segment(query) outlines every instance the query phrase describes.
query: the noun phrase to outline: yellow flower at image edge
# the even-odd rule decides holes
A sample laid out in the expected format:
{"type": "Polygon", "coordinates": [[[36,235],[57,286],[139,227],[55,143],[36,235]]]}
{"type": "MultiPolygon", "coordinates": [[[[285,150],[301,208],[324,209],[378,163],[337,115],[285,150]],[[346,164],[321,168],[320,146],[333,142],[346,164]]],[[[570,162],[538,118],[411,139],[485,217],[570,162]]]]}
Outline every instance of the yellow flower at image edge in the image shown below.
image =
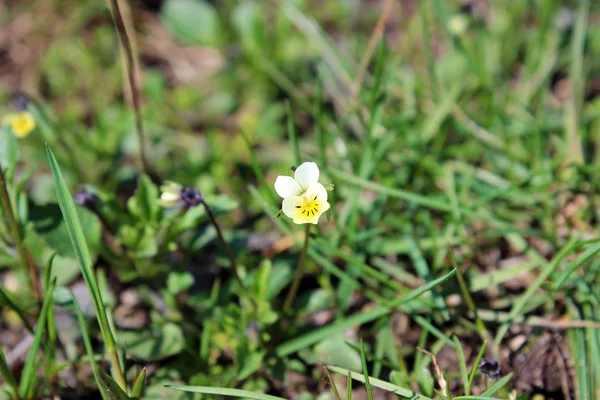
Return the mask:
{"type": "Polygon", "coordinates": [[[10,126],[11,129],[16,137],[21,138],[26,137],[29,133],[35,129],[36,125],[35,119],[29,112],[25,111],[17,112],[7,115],[3,120],[3,124],[10,126]]]}
{"type": "Polygon", "coordinates": [[[283,198],[282,207],[283,213],[297,224],[306,224],[308,223],[317,224],[320,216],[330,208],[330,204],[327,201],[327,191],[323,185],[318,182],[319,176],[319,170],[317,164],[313,162],[305,162],[296,169],[294,177],[286,176],[278,176],[274,185],[275,189],[279,196],[283,198]]]}

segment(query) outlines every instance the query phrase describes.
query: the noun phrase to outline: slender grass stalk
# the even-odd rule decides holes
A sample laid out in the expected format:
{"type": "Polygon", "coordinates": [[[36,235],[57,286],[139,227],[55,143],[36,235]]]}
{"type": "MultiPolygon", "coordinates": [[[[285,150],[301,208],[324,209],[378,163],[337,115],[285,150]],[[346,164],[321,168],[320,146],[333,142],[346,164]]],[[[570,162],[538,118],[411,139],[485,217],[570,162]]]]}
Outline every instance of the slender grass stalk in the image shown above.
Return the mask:
{"type": "Polygon", "coordinates": [[[30,253],[23,241],[19,225],[12,207],[4,173],[0,164],[0,200],[5,211],[11,233],[15,242],[21,263],[29,278],[31,288],[38,303],[41,304],[42,300],[42,293],[38,273],[30,253]]]}
{"type": "Polygon", "coordinates": [[[303,275],[304,270],[304,266],[309,243],[310,233],[310,224],[305,224],[305,235],[303,247],[300,256],[290,289],[284,303],[283,309],[286,312],[290,311],[291,305],[297,293],[301,279],[303,275]]]}
{"type": "Polygon", "coordinates": [[[230,266],[236,280],[242,289],[242,290],[246,291],[247,289],[241,277],[236,259],[230,247],[225,240],[219,225],[210,206],[206,202],[203,198],[201,202],[204,207],[207,214],[217,233],[218,238],[222,247],[230,261],[230,266]]]}
{"type": "Polygon", "coordinates": [[[110,0],[112,12],[113,20],[125,53],[126,62],[127,76],[129,83],[135,116],[136,128],[139,144],[139,156],[144,172],[152,176],[146,153],[146,138],[141,111],[141,106],[139,85],[138,76],[136,73],[132,41],[128,34],[124,19],[119,4],[119,0],[110,0]]]}
{"type": "Polygon", "coordinates": [[[435,67],[435,62],[433,53],[431,33],[429,29],[427,18],[428,17],[426,7],[427,9],[429,1],[423,0],[419,2],[419,12],[421,23],[423,37],[424,51],[428,67],[429,78],[432,89],[433,97],[437,102],[439,95],[439,87],[435,67]]]}
{"type": "Polygon", "coordinates": [[[126,389],[126,379],[120,364],[117,349],[116,341],[110,326],[103,300],[94,271],[93,266],[81,224],[71,195],[65,182],[57,162],[49,146],[45,147],[55,183],[59,205],[66,224],[70,239],[80,265],[81,271],[91,296],[99,326],[108,352],[110,357],[116,379],[121,388],[126,389]]]}
{"type": "Polygon", "coordinates": [[[324,368],[324,369],[330,384],[333,395],[335,400],[341,400],[341,396],[340,395],[333,379],[326,365],[324,368]]]}

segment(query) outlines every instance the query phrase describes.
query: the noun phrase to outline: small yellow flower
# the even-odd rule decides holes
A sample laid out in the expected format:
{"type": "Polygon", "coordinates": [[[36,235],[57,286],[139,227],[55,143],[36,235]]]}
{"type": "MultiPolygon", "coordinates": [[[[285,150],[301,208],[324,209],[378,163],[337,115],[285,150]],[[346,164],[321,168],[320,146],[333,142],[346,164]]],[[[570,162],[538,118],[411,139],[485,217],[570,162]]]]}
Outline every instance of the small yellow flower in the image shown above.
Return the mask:
{"type": "Polygon", "coordinates": [[[29,112],[25,111],[18,111],[20,112],[15,112],[8,115],[3,119],[3,124],[10,126],[11,129],[15,136],[19,138],[24,138],[35,129],[36,125],[35,119],[29,112]]]}
{"type": "Polygon", "coordinates": [[[275,189],[279,196],[283,198],[282,205],[282,210],[285,215],[290,218],[297,224],[317,224],[320,216],[331,207],[327,200],[327,191],[323,185],[318,182],[319,176],[319,170],[317,164],[313,162],[305,162],[296,169],[294,177],[286,176],[278,176],[274,185],[275,189]]]}

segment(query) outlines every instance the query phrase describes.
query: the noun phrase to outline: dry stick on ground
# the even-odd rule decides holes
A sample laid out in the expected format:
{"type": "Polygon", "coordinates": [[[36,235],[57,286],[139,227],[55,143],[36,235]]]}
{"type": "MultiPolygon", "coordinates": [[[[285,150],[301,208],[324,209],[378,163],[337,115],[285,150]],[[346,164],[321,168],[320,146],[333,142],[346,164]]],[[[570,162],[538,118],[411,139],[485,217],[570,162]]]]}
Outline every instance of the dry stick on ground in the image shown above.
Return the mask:
{"type": "Polygon", "coordinates": [[[358,98],[362,82],[365,78],[368,65],[375,51],[377,44],[383,35],[383,32],[388,19],[393,9],[395,0],[387,0],[374,29],[365,52],[361,61],[358,71],[356,79],[352,88],[350,109],[354,109],[358,104],[358,98]]]}
{"type": "Polygon", "coordinates": [[[18,253],[21,262],[24,269],[28,271],[29,280],[36,299],[40,305],[42,301],[42,293],[38,273],[29,250],[23,242],[19,226],[12,208],[5,178],[1,165],[0,167],[0,200],[5,211],[8,222],[18,253]]]}
{"type": "Polygon", "coordinates": [[[128,80],[130,87],[136,122],[136,131],[138,136],[140,151],[140,159],[144,172],[151,176],[151,173],[146,154],[146,138],[144,130],[141,109],[138,76],[136,73],[135,62],[133,51],[132,42],[127,31],[121,10],[119,4],[119,0],[110,0],[113,19],[116,28],[125,53],[127,74],[128,80]]]}

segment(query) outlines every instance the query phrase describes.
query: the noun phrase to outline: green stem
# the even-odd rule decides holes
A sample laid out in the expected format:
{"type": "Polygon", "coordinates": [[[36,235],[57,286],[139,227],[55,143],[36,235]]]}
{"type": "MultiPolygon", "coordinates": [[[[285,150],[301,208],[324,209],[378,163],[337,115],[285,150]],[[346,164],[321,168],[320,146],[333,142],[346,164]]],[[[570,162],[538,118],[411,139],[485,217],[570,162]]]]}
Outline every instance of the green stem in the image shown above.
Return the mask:
{"type": "Polygon", "coordinates": [[[283,308],[285,312],[289,311],[292,303],[297,293],[301,279],[303,275],[306,256],[307,253],[310,235],[310,224],[305,224],[305,235],[303,247],[300,256],[290,289],[286,298],[283,308]]]}
{"type": "Polygon", "coordinates": [[[241,278],[236,260],[231,249],[227,243],[224,238],[221,230],[211,209],[209,205],[202,198],[202,203],[210,220],[216,231],[221,245],[230,261],[230,265],[236,279],[242,290],[246,291],[246,288],[241,278]]]}
{"type": "Polygon", "coordinates": [[[28,271],[29,278],[31,287],[34,293],[36,299],[41,305],[42,295],[38,274],[29,251],[25,246],[23,242],[18,222],[13,211],[7,187],[7,183],[1,165],[0,167],[0,200],[5,211],[10,229],[18,252],[21,263],[25,271],[28,271]]]}

